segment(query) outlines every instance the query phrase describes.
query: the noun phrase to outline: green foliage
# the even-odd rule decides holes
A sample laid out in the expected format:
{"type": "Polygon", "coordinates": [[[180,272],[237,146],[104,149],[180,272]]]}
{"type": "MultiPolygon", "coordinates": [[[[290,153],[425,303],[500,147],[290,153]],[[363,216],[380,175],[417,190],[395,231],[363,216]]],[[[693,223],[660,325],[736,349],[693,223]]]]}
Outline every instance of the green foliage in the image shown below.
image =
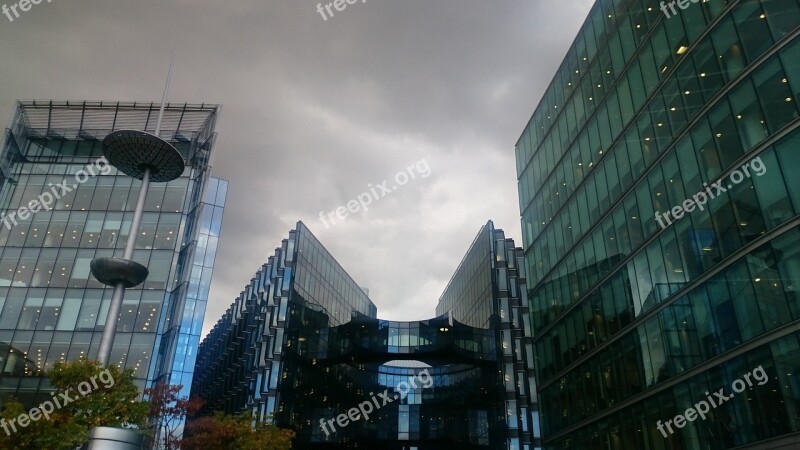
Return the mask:
{"type": "Polygon", "coordinates": [[[189,436],[181,439],[176,435],[184,418],[202,407],[202,400],[178,398],[181,387],[162,385],[146,390],[145,394],[149,401],[140,401],[138,389],[134,383],[132,370],[121,371],[115,367],[104,368],[94,361],[80,360],[56,364],[47,375],[56,392],[51,396],[37,399],[36,413],[13,398],[6,400],[0,414],[0,450],[72,450],[86,443],[92,428],[99,426],[146,429],[147,417],[160,438],[154,444],[162,449],[203,450],[235,449],[240,450],[290,450],[294,432],[263,424],[252,426],[249,414],[226,416],[221,414],[197,419],[187,425],[186,429],[189,436]],[[53,409],[46,414],[41,412],[47,409],[53,409]]]}
{"type": "Polygon", "coordinates": [[[187,435],[182,442],[181,450],[215,450],[228,448],[240,450],[290,450],[294,432],[290,430],[281,429],[274,426],[260,423],[254,428],[251,424],[252,420],[250,414],[226,415],[217,412],[214,416],[208,416],[195,419],[187,424],[187,435]]]}
{"type": "Polygon", "coordinates": [[[66,363],[57,363],[47,375],[56,392],[51,397],[38,400],[39,405],[30,405],[40,411],[37,415],[14,399],[8,399],[0,413],[0,419],[5,419],[4,427],[0,429],[0,448],[11,450],[71,450],[87,442],[91,429],[98,426],[119,427],[142,427],[147,416],[149,404],[139,400],[139,391],[133,380],[133,370],[121,371],[115,367],[104,368],[94,361],[80,360],[66,363]],[[19,425],[21,419],[28,415],[32,418],[38,415],[39,419],[23,427],[19,425]],[[41,410],[54,409],[44,417],[41,410]]]}

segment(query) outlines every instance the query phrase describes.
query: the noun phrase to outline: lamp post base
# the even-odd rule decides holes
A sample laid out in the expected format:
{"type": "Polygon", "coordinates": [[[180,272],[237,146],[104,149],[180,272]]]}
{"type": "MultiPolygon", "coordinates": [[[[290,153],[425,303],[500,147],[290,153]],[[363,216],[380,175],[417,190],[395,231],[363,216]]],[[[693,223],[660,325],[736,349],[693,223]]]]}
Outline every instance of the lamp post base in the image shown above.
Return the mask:
{"type": "Polygon", "coordinates": [[[97,427],[92,429],[88,446],[88,450],[141,450],[144,440],[142,434],[134,430],[106,427],[97,427]]]}

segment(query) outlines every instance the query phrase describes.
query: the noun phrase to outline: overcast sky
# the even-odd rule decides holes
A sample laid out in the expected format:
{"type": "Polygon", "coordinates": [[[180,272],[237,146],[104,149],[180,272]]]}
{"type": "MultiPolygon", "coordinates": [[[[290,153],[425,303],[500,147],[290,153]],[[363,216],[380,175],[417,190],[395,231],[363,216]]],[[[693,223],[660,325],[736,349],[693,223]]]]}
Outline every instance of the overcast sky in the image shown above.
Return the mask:
{"type": "Polygon", "coordinates": [[[0,122],[9,124],[16,99],[159,101],[172,48],[177,49],[170,102],[222,103],[212,175],[230,180],[227,204],[203,333],[213,325],[299,219],[304,222],[359,284],[368,287],[381,319],[418,320],[432,317],[438,298],[481,225],[491,219],[521,246],[513,147],[590,8],[594,0],[523,1],[519,0],[360,0],[324,20],[317,10],[317,0],[138,0],[55,0],[35,5],[12,22],[0,15],[0,122]],[[355,215],[328,228],[319,220],[319,212],[330,212],[377,185],[396,186],[395,175],[418,163],[417,176],[355,215]]]}

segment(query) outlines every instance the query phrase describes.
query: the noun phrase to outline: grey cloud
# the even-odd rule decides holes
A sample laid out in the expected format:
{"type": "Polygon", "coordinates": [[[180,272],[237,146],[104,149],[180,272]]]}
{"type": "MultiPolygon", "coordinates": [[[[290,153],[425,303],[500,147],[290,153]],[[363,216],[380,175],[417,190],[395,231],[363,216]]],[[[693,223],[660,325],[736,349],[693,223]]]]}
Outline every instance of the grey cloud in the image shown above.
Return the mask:
{"type": "Polygon", "coordinates": [[[556,2],[457,0],[369,0],[352,6],[323,22],[313,0],[166,1],[74,0],[41,4],[11,24],[0,15],[0,119],[9,121],[16,98],[158,101],[171,48],[177,49],[171,101],[223,103],[213,174],[231,181],[223,229],[204,330],[208,330],[297,220],[303,219],[359,283],[369,287],[382,317],[404,321],[432,316],[435,302],[480,226],[489,218],[521,243],[513,146],[591,6],[591,0],[561,0],[556,2]],[[432,176],[412,182],[343,223],[326,230],[317,217],[363,192],[368,183],[380,182],[423,157],[430,163],[432,176]]]}

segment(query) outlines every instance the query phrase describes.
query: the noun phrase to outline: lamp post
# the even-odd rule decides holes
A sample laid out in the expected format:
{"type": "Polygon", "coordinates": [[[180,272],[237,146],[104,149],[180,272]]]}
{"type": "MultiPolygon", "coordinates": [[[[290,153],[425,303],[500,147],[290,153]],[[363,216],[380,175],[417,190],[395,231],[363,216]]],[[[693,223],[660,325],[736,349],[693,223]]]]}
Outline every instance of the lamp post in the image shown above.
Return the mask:
{"type": "Polygon", "coordinates": [[[142,180],[124,253],[122,258],[95,258],[90,265],[92,274],[103,284],[114,287],[113,293],[99,347],[97,359],[104,367],[109,364],[111,351],[118,318],[122,305],[125,289],[137,286],[147,278],[149,272],[146,267],[132,260],[141,222],[147,192],[151,182],[168,182],[181,176],[186,165],[179,152],[170,144],[158,137],[163,107],[163,103],[156,135],[136,130],[121,130],[113,132],[104,139],[103,146],[104,155],[111,165],[127,175],[142,180]]]}
{"type": "MultiPolygon", "coordinates": [[[[99,345],[97,359],[102,366],[109,366],[117,323],[126,289],[134,287],[145,281],[149,273],[147,267],[132,260],[143,213],[147,192],[151,183],[166,182],[176,179],[182,175],[185,168],[185,161],[176,148],[159,137],[161,129],[172,70],[172,59],[162,99],[154,134],[136,130],[122,130],[112,131],[103,141],[103,152],[107,161],[121,172],[142,181],[122,258],[94,258],[90,264],[91,272],[98,281],[114,288],[106,320],[99,345]]],[[[137,430],[103,427],[97,427],[92,430],[88,450],[135,450],[141,448],[143,441],[142,435],[137,430]]]]}
{"type": "Polygon", "coordinates": [[[105,367],[109,364],[114,336],[124,296],[125,289],[137,286],[143,282],[150,273],[146,267],[132,260],[142,216],[147,192],[151,182],[168,182],[181,176],[184,170],[185,162],[179,152],[170,144],[159,137],[171,78],[174,55],[173,50],[154,135],[136,130],[123,130],[113,131],[103,139],[103,152],[107,161],[121,172],[142,181],[138,196],[130,229],[122,258],[96,258],[89,263],[92,274],[103,284],[114,287],[112,297],[98,350],[97,360],[105,367]]]}

